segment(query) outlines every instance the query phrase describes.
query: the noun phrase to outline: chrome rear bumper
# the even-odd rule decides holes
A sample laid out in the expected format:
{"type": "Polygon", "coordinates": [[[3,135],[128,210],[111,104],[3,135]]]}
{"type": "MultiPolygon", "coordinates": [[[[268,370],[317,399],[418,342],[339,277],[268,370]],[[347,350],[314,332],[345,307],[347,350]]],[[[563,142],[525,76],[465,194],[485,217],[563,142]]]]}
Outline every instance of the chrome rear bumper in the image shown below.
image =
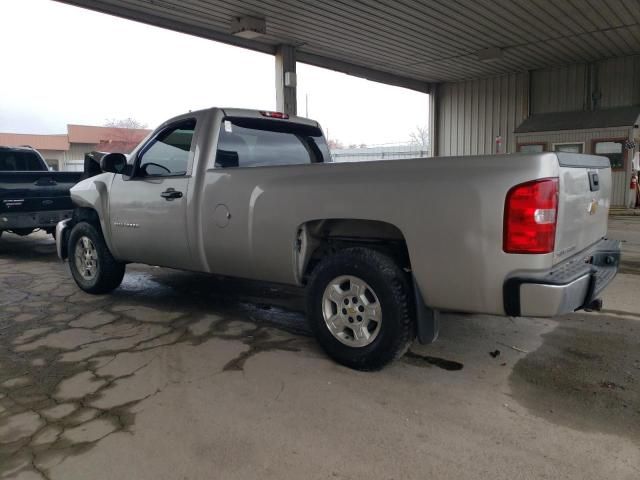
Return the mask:
{"type": "Polygon", "coordinates": [[[512,316],[552,317],[582,309],[590,305],[614,278],[617,272],[620,258],[620,242],[615,240],[602,240],[586,251],[546,272],[513,276],[506,281],[504,287],[505,314],[512,316]]]}

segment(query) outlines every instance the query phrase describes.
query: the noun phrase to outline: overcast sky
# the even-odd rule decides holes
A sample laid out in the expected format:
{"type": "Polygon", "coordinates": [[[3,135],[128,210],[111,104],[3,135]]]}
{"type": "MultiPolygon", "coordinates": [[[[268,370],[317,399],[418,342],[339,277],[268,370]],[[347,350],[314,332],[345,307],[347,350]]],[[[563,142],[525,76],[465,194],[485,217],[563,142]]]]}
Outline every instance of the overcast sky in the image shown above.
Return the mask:
{"type": "MultiPolygon", "coordinates": [[[[214,106],[242,107],[271,110],[275,108],[274,61],[272,56],[198,38],[46,0],[0,0],[0,37],[2,70],[0,74],[0,131],[24,133],[66,133],[66,123],[103,124],[107,119],[133,117],[153,127],[170,117],[187,111],[214,106]]],[[[298,113],[305,116],[305,98],[308,93],[308,116],[321,122],[325,132],[346,144],[375,144],[407,141],[412,130],[427,123],[428,109],[427,95],[400,88],[393,87],[298,63],[298,113]]]]}

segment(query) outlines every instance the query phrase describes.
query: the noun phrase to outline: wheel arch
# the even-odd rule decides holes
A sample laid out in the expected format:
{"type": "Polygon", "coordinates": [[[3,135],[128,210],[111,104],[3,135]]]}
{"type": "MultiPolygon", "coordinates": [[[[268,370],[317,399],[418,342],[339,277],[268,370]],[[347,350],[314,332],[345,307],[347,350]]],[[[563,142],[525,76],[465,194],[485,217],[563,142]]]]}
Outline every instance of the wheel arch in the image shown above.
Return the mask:
{"type": "Polygon", "coordinates": [[[105,223],[106,221],[95,208],[88,206],[79,206],[74,209],[72,219],[72,223],[69,229],[65,230],[66,238],[63,239],[63,242],[67,243],[70,232],[75,225],[81,222],[85,222],[94,226],[103,237],[108,248],[113,253],[114,251],[109,233],[108,225],[105,223]]]}
{"type": "Polygon", "coordinates": [[[308,221],[298,226],[296,233],[295,261],[296,273],[299,283],[305,284],[318,262],[327,255],[333,254],[340,250],[356,246],[365,247],[384,252],[393,258],[403,268],[410,269],[410,259],[406,239],[400,228],[388,222],[376,220],[352,218],[327,218],[308,221]]]}
{"type": "Polygon", "coordinates": [[[431,308],[424,302],[423,295],[413,274],[407,240],[401,229],[395,225],[383,221],[363,219],[334,219],[309,220],[298,227],[296,242],[296,264],[299,283],[306,284],[315,267],[325,256],[333,254],[340,250],[356,246],[369,248],[380,251],[392,257],[410,278],[412,289],[410,293],[417,326],[419,343],[427,344],[437,340],[440,323],[440,311],[431,308]]]}

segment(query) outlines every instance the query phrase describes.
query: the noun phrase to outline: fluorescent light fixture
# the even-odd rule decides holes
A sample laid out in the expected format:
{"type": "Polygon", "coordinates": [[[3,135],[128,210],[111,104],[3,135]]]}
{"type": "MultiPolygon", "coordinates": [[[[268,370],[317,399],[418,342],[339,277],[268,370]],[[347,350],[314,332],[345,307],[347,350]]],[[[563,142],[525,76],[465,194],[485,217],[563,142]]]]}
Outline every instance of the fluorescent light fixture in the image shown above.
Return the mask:
{"type": "Polygon", "coordinates": [[[262,18],[247,16],[240,17],[232,18],[231,29],[231,34],[246,39],[254,39],[266,34],[266,20],[262,18]]]}

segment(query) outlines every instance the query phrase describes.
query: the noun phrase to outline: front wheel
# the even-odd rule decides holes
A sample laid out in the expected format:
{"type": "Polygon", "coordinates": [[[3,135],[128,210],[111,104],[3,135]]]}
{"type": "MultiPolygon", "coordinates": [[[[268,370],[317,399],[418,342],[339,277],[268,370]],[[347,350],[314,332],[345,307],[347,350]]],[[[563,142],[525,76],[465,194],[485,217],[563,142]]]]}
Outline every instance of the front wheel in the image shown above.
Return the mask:
{"type": "Polygon", "coordinates": [[[83,290],[89,293],[98,294],[110,292],[121,284],[125,271],[125,264],[114,259],[105,242],[101,232],[92,225],[85,222],[80,222],[74,226],[70,233],[68,246],[70,270],[77,285],[83,290]]]}
{"type": "Polygon", "coordinates": [[[377,370],[404,354],[415,336],[415,326],[410,313],[411,291],[406,273],[388,256],[377,251],[364,248],[349,248],[322,260],[315,269],[307,289],[307,311],[310,323],[319,343],[329,356],[339,363],[358,370],[377,370]]]}

